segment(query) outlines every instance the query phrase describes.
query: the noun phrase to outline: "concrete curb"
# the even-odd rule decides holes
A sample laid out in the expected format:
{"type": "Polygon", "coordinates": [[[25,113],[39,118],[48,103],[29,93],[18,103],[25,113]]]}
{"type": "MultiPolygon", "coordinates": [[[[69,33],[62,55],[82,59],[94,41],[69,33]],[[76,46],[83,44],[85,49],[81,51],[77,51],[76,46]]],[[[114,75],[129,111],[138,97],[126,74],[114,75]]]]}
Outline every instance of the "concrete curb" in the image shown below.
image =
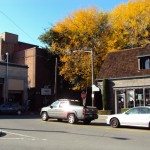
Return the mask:
{"type": "Polygon", "coordinates": [[[106,123],[106,120],[108,115],[98,115],[98,119],[96,119],[92,122],[97,123],[106,123]]]}

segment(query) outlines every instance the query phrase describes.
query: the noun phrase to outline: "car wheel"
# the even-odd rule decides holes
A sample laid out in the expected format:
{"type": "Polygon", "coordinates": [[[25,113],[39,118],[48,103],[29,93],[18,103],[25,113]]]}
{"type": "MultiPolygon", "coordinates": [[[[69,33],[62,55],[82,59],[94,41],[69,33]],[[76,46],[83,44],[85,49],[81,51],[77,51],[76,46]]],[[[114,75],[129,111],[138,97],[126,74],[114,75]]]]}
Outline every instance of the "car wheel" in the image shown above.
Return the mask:
{"type": "Polygon", "coordinates": [[[74,114],[69,114],[67,120],[68,118],[68,123],[73,124],[76,122],[76,118],[74,114]]]}
{"type": "Polygon", "coordinates": [[[47,121],[48,120],[48,116],[47,112],[43,112],[41,116],[43,121],[47,121]]]}
{"type": "Polygon", "coordinates": [[[85,120],[82,122],[86,125],[89,125],[91,122],[91,120],[85,120]]]}
{"type": "Polygon", "coordinates": [[[116,118],[112,118],[110,121],[110,123],[111,127],[116,128],[120,126],[119,120],[116,118]]]}

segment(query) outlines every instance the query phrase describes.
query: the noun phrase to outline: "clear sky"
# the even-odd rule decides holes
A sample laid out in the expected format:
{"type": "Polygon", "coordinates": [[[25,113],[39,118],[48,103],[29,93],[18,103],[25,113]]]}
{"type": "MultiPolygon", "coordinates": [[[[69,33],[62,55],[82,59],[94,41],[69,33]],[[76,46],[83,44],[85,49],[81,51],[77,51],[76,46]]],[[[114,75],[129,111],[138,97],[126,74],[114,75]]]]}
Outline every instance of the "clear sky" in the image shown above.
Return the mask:
{"type": "Polygon", "coordinates": [[[43,46],[38,39],[39,35],[43,34],[44,33],[44,29],[47,29],[52,25],[61,20],[62,20],[74,11],[81,8],[86,8],[92,6],[94,6],[101,10],[106,11],[108,11],[120,4],[123,3],[127,2],[127,0],[0,0],[0,33],[7,32],[13,33],[19,35],[19,41],[21,41],[27,43],[35,44],[41,46],[43,46]]]}

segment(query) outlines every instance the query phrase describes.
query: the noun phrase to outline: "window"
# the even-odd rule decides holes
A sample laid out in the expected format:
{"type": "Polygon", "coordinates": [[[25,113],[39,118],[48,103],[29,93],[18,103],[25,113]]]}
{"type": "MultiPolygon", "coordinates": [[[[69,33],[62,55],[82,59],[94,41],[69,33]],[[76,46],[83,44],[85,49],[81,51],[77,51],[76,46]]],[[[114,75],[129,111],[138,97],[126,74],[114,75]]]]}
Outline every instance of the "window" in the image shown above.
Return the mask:
{"type": "Polygon", "coordinates": [[[59,103],[59,101],[55,101],[54,104],[53,102],[51,106],[54,108],[58,108],[57,107],[59,103]]]}
{"type": "Polygon", "coordinates": [[[68,102],[66,101],[62,102],[61,102],[59,106],[61,108],[67,107],[68,106],[68,102]]]}
{"type": "Polygon", "coordinates": [[[135,106],[144,106],[144,102],[143,93],[143,89],[135,89],[135,106]]]}
{"type": "Polygon", "coordinates": [[[150,69],[150,56],[143,56],[145,57],[140,57],[139,60],[139,69],[150,69]]]}
{"type": "Polygon", "coordinates": [[[145,104],[146,106],[150,106],[150,88],[146,88],[148,89],[145,89],[145,104]]]}
{"type": "Polygon", "coordinates": [[[129,89],[127,90],[126,91],[126,106],[127,108],[131,108],[135,106],[134,105],[135,94],[133,89],[129,89]]]}
{"type": "Polygon", "coordinates": [[[117,105],[116,104],[117,108],[117,112],[121,112],[121,109],[124,108],[130,108],[138,106],[150,106],[150,87],[146,87],[140,88],[140,87],[138,88],[126,89],[122,89],[116,90],[116,94],[115,101],[117,105]]]}
{"type": "Polygon", "coordinates": [[[130,109],[130,110],[125,113],[127,114],[138,114],[139,112],[138,108],[134,108],[130,109]]]}
{"type": "Polygon", "coordinates": [[[117,97],[118,105],[119,109],[124,108],[125,100],[125,91],[123,90],[118,90],[117,93],[117,97]]]}
{"type": "Polygon", "coordinates": [[[150,114],[150,109],[148,108],[140,108],[140,114],[150,114]]]}
{"type": "Polygon", "coordinates": [[[70,100],[70,105],[80,106],[80,102],[77,100],[70,100]]]}
{"type": "Polygon", "coordinates": [[[145,61],[145,69],[150,69],[150,59],[148,57],[145,61]]]}

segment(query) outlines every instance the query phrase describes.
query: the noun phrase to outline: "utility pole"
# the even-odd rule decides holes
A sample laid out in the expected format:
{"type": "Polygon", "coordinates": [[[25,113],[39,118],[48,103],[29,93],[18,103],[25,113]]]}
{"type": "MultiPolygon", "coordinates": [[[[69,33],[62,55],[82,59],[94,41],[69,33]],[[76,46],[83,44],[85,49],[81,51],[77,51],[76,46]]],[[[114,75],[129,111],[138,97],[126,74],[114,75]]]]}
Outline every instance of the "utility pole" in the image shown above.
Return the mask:
{"type": "Polygon", "coordinates": [[[56,56],[55,61],[55,77],[54,90],[55,100],[57,97],[57,75],[58,61],[56,56]]]}

